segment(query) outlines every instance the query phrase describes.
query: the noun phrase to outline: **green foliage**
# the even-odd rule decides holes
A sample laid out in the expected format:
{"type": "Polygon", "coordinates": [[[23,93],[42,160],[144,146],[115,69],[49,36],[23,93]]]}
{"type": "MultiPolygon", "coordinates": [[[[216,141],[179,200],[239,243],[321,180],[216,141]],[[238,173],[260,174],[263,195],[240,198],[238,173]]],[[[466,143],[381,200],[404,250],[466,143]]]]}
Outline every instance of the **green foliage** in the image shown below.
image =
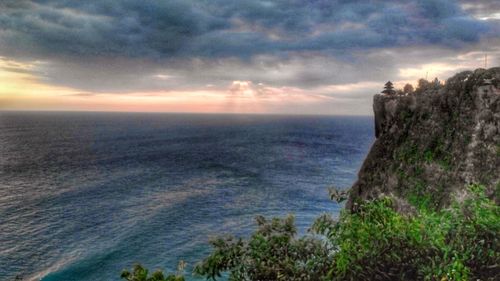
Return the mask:
{"type": "Polygon", "coordinates": [[[494,196],[496,198],[500,198],[500,181],[498,182],[497,183],[495,187],[494,196]]]}
{"type": "Polygon", "coordinates": [[[420,192],[416,191],[418,192],[412,192],[412,193],[408,195],[408,202],[419,210],[426,209],[433,210],[437,207],[437,203],[435,199],[431,195],[420,192]]]}
{"type": "Polygon", "coordinates": [[[498,238],[500,234],[500,208],[484,195],[484,187],[475,185],[471,187],[471,197],[460,204],[456,203],[449,209],[438,211],[421,210],[413,216],[402,215],[395,211],[390,199],[381,199],[361,206],[357,213],[352,214],[345,212],[341,215],[339,222],[334,224],[326,223],[324,218],[316,222],[313,227],[315,231],[326,236],[335,249],[334,262],[328,276],[330,280],[493,280],[499,277],[500,249],[498,238]]]}
{"type": "Polygon", "coordinates": [[[406,111],[401,111],[399,115],[400,115],[400,119],[404,121],[404,122],[408,122],[413,117],[413,113],[410,111],[408,111],[404,110],[406,111]]]}
{"type": "MultiPolygon", "coordinates": [[[[210,255],[195,267],[195,274],[205,277],[209,280],[216,280],[222,276],[229,276],[230,281],[292,280],[290,281],[396,280],[500,280],[500,207],[485,195],[485,188],[480,185],[471,185],[468,191],[468,196],[461,202],[455,202],[449,208],[440,210],[427,207],[425,196],[416,198],[416,203],[420,206],[414,214],[408,215],[398,213],[395,209],[392,199],[384,198],[361,204],[355,213],[344,210],[337,221],[328,215],[320,216],[310,229],[313,233],[322,237],[308,235],[297,239],[293,216],[268,220],[260,216],[256,218],[258,229],[248,240],[238,239],[233,237],[217,238],[211,242],[214,249],[210,255]]],[[[159,271],[148,277],[148,270],[136,265],[131,273],[125,270],[121,277],[129,281],[176,281],[185,280],[180,276],[170,275],[166,277],[159,271]]]]}
{"type": "Polygon", "coordinates": [[[249,280],[273,280],[294,281],[321,280],[327,273],[328,267],[332,262],[330,249],[320,240],[307,236],[297,239],[293,216],[289,216],[284,219],[275,218],[271,220],[267,220],[260,216],[256,219],[259,229],[246,241],[230,237],[217,239],[212,241],[213,253],[195,267],[195,273],[213,280],[221,276],[223,272],[229,271],[229,280],[240,281],[249,280]]]}
{"type": "Polygon", "coordinates": [[[396,157],[395,158],[400,161],[407,164],[415,164],[420,161],[421,161],[421,157],[420,155],[421,153],[417,145],[403,145],[401,150],[394,152],[396,153],[396,157]]]}
{"type": "MultiPolygon", "coordinates": [[[[433,157],[430,161],[435,161],[442,166],[445,171],[449,171],[451,168],[451,162],[452,156],[449,152],[445,145],[445,141],[441,138],[436,141],[436,144],[432,151],[431,150],[433,157]]],[[[447,133],[448,136],[452,133],[447,133]]]]}
{"type": "MultiPolygon", "coordinates": [[[[179,274],[178,275],[170,274],[165,276],[161,270],[156,271],[151,275],[148,274],[148,270],[139,264],[135,264],[131,272],[127,270],[123,270],[121,274],[121,278],[127,281],[183,281],[185,280],[183,276],[179,274]]],[[[184,263],[181,262],[180,265],[184,263]]]]}
{"type": "MultiPolygon", "coordinates": [[[[418,176],[423,173],[422,167],[418,165],[414,167],[414,176],[406,175],[403,170],[398,171],[398,176],[401,181],[405,182],[407,188],[402,192],[409,203],[418,209],[427,209],[432,210],[436,209],[439,205],[442,193],[438,192],[433,192],[429,191],[426,183],[421,179],[418,176]]],[[[443,187],[437,190],[442,191],[443,187]]]]}
{"type": "Polygon", "coordinates": [[[443,204],[443,199],[447,197],[444,193],[445,189],[442,182],[435,182],[431,183],[424,180],[428,177],[423,174],[430,172],[438,166],[445,172],[451,171],[453,167],[452,162],[453,158],[447,147],[446,142],[444,137],[439,137],[427,143],[426,147],[422,147],[407,141],[394,150],[393,157],[396,161],[392,166],[393,171],[398,175],[399,184],[398,195],[407,199],[411,204],[419,209],[426,208],[435,209],[443,204]]]}
{"type": "Polygon", "coordinates": [[[429,150],[428,150],[424,152],[424,157],[426,161],[426,162],[430,163],[434,161],[435,156],[433,151],[429,150]]]}
{"type": "Polygon", "coordinates": [[[315,233],[326,237],[321,240],[308,237],[296,239],[292,218],[267,220],[258,217],[259,230],[247,241],[232,238],[213,241],[214,250],[210,256],[197,266],[196,273],[214,281],[224,272],[229,272],[229,280],[409,280],[497,280],[500,261],[500,247],[498,239],[500,232],[500,208],[486,197],[482,186],[475,185],[470,188],[471,196],[460,204],[456,203],[448,209],[438,211],[427,209],[424,205],[414,216],[403,215],[395,211],[391,199],[385,198],[361,205],[356,213],[343,212],[338,221],[325,214],[316,220],[311,229],[315,233]]]}
{"type": "Polygon", "coordinates": [[[414,144],[408,144],[402,145],[402,148],[394,152],[395,157],[394,158],[405,164],[414,166],[420,164],[424,162],[429,164],[434,162],[439,164],[445,171],[451,170],[451,161],[452,157],[446,148],[443,140],[438,138],[433,146],[425,150],[420,148],[414,144]]]}

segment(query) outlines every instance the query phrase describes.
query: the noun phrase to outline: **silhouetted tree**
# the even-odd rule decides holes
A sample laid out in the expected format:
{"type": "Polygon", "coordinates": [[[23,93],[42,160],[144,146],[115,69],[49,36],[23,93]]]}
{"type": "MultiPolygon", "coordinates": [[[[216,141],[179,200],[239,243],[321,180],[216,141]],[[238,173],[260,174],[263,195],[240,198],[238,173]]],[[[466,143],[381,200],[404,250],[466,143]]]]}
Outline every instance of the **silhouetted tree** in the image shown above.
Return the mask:
{"type": "Polygon", "coordinates": [[[432,82],[432,86],[435,88],[440,88],[442,85],[439,79],[436,77],[432,82]]]}
{"type": "Polygon", "coordinates": [[[385,84],[384,89],[381,93],[387,94],[389,95],[393,95],[397,92],[394,90],[393,83],[390,81],[389,81],[385,84]]]}
{"type": "Polygon", "coordinates": [[[408,83],[404,86],[403,91],[404,94],[409,94],[414,92],[414,89],[412,85],[408,83]]]}
{"type": "Polygon", "coordinates": [[[418,84],[417,89],[418,92],[422,92],[429,88],[431,84],[430,82],[425,79],[422,78],[418,80],[418,84]]]}

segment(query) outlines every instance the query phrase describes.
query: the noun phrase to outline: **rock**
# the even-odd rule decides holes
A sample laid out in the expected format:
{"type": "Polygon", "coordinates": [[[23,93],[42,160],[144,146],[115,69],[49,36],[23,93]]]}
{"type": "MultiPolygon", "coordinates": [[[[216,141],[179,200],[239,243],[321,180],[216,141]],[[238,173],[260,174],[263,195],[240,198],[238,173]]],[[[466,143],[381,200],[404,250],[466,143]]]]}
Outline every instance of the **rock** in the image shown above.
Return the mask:
{"type": "Polygon", "coordinates": [[[500,68],[462,72],[447,80],[446,85],[441,88],[433,88],[414,94],[402,96],[389,96],[381,94],[374,95],[375,133],[377,139],[373,145],[359,172],[357,181],[352,187],[347,206],[351,210],[364,201],[391,194],[404,211],[416,200],[429,199],[431,205],[437,208],[445,207],[453,199],[465,195],[467,186],[472,183],[478,183],[486,186],[489,194],[496,197],[495,190],[500,189],[500,68]]]}

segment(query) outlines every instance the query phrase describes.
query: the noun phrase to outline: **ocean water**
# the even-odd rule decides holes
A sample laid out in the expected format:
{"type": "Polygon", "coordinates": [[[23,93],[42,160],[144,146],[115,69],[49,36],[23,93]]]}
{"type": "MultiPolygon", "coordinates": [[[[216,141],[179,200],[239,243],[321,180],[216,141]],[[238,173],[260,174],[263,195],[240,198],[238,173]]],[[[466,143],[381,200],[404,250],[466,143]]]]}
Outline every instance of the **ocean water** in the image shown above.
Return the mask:
{"type": "Polygon", "coordinates": [[[326,187],[331,184],[343,187],[350,186],[373,140],[373,121],[371,117],[216,115],[109,113],[56,113],[0,112],[0,280],[16,280],[71,281],[119,280],[120,271],[139,261],[151,269],[161,268],[173,272],[179,260],[188,262],[188,270],[209,252],[208,238],[224,233],[246,236],[253,231],[255,215],[278,216],[294,213],[300,232],[304,233],[315,217],[325,212],[338,214],[340,206],[328,200],[326,187]]]}

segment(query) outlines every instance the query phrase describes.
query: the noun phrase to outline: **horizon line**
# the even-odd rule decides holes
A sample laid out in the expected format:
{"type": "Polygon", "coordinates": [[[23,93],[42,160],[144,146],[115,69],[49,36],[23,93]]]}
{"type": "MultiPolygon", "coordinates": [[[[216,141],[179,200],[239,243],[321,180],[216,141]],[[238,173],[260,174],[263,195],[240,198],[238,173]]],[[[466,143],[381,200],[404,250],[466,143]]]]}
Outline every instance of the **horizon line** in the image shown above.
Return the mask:
{"type": "Polygon", "coordinates": [[[255,112],[251,113],[241,112],[242,113],[234,112],[203,112],[161,111],[116,111],[112,110],[108,111],[102,110],[68,110],[50,109],[52,110],[36,109],[33,110],[29,109],[0,109],[0,113],[6,112],[13,113],[102,113],[121,114],[125,113],[138,114],[163,114],[196,115],[240,115],[273,116],[325,116],[348,117],[373,117],[373,115],[353,114],[325,114],[319,113],[315,114],[311,113],[265,113],[255,112]]]}

